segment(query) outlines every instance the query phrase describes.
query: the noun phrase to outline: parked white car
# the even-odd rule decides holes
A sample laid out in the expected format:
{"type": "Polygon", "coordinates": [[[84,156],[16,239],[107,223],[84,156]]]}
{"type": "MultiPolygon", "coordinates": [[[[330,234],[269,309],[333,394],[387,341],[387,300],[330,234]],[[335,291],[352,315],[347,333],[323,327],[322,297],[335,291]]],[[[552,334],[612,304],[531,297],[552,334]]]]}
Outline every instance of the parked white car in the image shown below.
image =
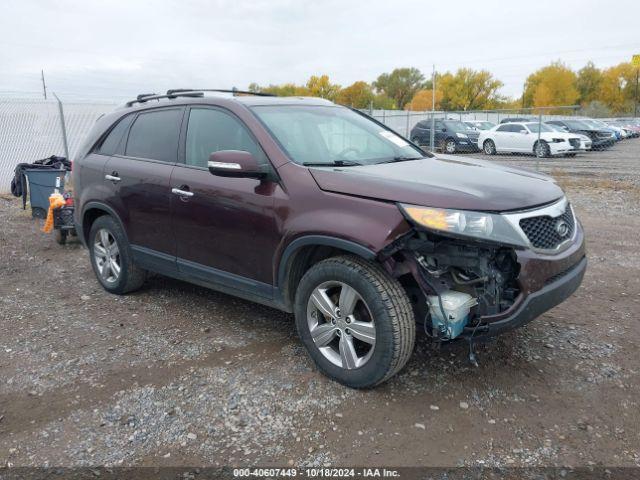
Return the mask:
{"type": "Polygon", "coordinates": [[[533,154],[539,157],[546,157],[556,155],[575,156],[581,146],[581,140],[576,134],[557,132],[546,125],[535,122],[524,122],[522,123],[509,123],[501,124],[488,130],[481,131],[478,140],[478,145],[487,155],[492,155],[498,152],[521,153],[533,154]],[[540,135],[537,134],[540,129],[540,135]]]}
{"type": "MultiPolygon", "coordinates": [[[[592,140],[587,136],[582,134],[576,133],[571,134],[580,138],[581,142],[580,146],[580,150],[584,151],[591,150],[592,146],[592,140]]],[[[567,128],[552,124],[546,123],[544,124],[556,132],[568,133],[567,128]]]]}

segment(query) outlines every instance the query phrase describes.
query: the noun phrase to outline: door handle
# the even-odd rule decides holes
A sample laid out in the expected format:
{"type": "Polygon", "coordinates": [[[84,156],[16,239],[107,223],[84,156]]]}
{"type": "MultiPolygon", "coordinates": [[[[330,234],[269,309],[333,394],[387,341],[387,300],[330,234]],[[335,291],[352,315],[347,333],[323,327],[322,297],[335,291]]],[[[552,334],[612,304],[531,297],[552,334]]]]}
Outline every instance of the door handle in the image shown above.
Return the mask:
{"type": "Polygon", "coordinates": [[[105,175],[105,179],[113,182],[116,183],[121,181],[121,178],[119,177],[117,172],[112,172],[112,174],[109,174],[105,175]]]}
{"type": "Polygon", "coordinates": [[[193,197],[194,195],[194,193],[190,191],[179,189],[181,188],[172,188],[171,193],[183,197],[193,197]]]}

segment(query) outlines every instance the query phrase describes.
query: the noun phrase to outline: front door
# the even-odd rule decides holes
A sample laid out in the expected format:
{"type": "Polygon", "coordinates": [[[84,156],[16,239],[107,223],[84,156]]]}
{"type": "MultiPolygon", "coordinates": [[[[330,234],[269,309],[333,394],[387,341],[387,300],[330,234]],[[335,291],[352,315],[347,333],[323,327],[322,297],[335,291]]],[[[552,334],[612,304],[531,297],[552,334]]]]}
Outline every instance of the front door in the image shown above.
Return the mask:
{"type": "Polygon", "coordinates": [[[133,121],[121,154],[112,155],[105,166],[105,183],[112,193],[107,202],[117,213],[123,224],[136,261],[142,266],[161,272],[172,273],[175,269],[176,242],[171,228],[170,215],[171,190],[170,185],[171,175],[177,160],[179,134],[184,111],[181,107],[156,109],[140,113],[133,121]]]}
{"type": "Polygon", "coordinates": [[[210,153],[222,150],[240,150],[250,152],[266,168],[271,168],[268,159],[245,125],[232,113],[219,107],[190,107],[183,132],[183,163],[176,165],[171,180],[171,187],[183,192],[172,195],[171,202],[173,232],[177,242],[177,261],[179,271],[185,275],[222,287],[239,288],[267,298],[272,297],[273,275],[273,257],[281,236],[274,209],[274,198],[281,186],[272,179],[231,178],[215,176],[208,172],[207,164],[210,153]]]}

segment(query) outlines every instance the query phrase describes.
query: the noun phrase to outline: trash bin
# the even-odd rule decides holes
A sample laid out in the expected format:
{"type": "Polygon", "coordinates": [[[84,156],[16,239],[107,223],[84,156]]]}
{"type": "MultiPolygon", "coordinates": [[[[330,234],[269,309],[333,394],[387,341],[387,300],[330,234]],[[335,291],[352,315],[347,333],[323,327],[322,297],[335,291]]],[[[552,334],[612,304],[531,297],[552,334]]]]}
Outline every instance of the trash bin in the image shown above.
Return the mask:
{"type": "Polygon", "coordinates": [[[64,181],[67,170],[61,169],[25,169],[24,173],[28,180],[30,200],[32,211],[32,217],[45,219],[49,208],[49,196],[53,193],[55,188],[58,188],[61,192],[64,187],[64,181]]]}

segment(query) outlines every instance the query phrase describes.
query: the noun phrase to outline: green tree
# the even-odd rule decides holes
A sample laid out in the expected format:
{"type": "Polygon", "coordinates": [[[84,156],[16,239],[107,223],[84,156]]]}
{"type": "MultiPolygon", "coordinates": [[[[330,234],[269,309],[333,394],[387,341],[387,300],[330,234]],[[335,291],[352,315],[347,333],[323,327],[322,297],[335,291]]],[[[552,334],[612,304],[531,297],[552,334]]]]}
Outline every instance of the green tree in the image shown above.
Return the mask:
{"type": "Polygon", "coordinates": [[[556,106],[573,105],[578,101],[580,94],[576,86],[577,82],[577,76],[570,68],[560,62],[555,62],[538,70],[530,75],[525,82],[524,103],[526,107],[537,107],[556,106]]]}
{"type": "Polygon", "coordinates": [[[356,81],[351,85],[342,89],[337,96],[337,102],[341,104],[350,106],[356,108],[368,108],[371,104],[373,102],[374,96],[371,86],[367,82],[361,81],[356,81]]]}
{"type": "Polygon", "coordinates": [[[503,86],[502,82],[494,78],[490,72],[483,70],[478,71],[467,68],[461,68],[454,75],[448,72],[436,78],[436,89],[442,92],[441,107],[446,110],[473,110],[494,108],[501,97],[498,94],[499,89],[503,86]]]}
{"type": "Polygon", "coordinates": [[[579,99],[580,103],[584,105],[595,100],[597,100],[602,81],[602,71],[595,66],[593,62],[589,61],[587,65],[578,71],[576,83],[576,87],[580,95],[579,99]]]}
{"type": "Polygon", "coordinates": [[[398,108],[403,108],[413,97],[417,91],[423,88],[431,88],[426,84],[424,75],[417,68],[398,68],[389,73],[382,73],[373,84],[378,93],[382,93],[393,100],[398,108]]]}

